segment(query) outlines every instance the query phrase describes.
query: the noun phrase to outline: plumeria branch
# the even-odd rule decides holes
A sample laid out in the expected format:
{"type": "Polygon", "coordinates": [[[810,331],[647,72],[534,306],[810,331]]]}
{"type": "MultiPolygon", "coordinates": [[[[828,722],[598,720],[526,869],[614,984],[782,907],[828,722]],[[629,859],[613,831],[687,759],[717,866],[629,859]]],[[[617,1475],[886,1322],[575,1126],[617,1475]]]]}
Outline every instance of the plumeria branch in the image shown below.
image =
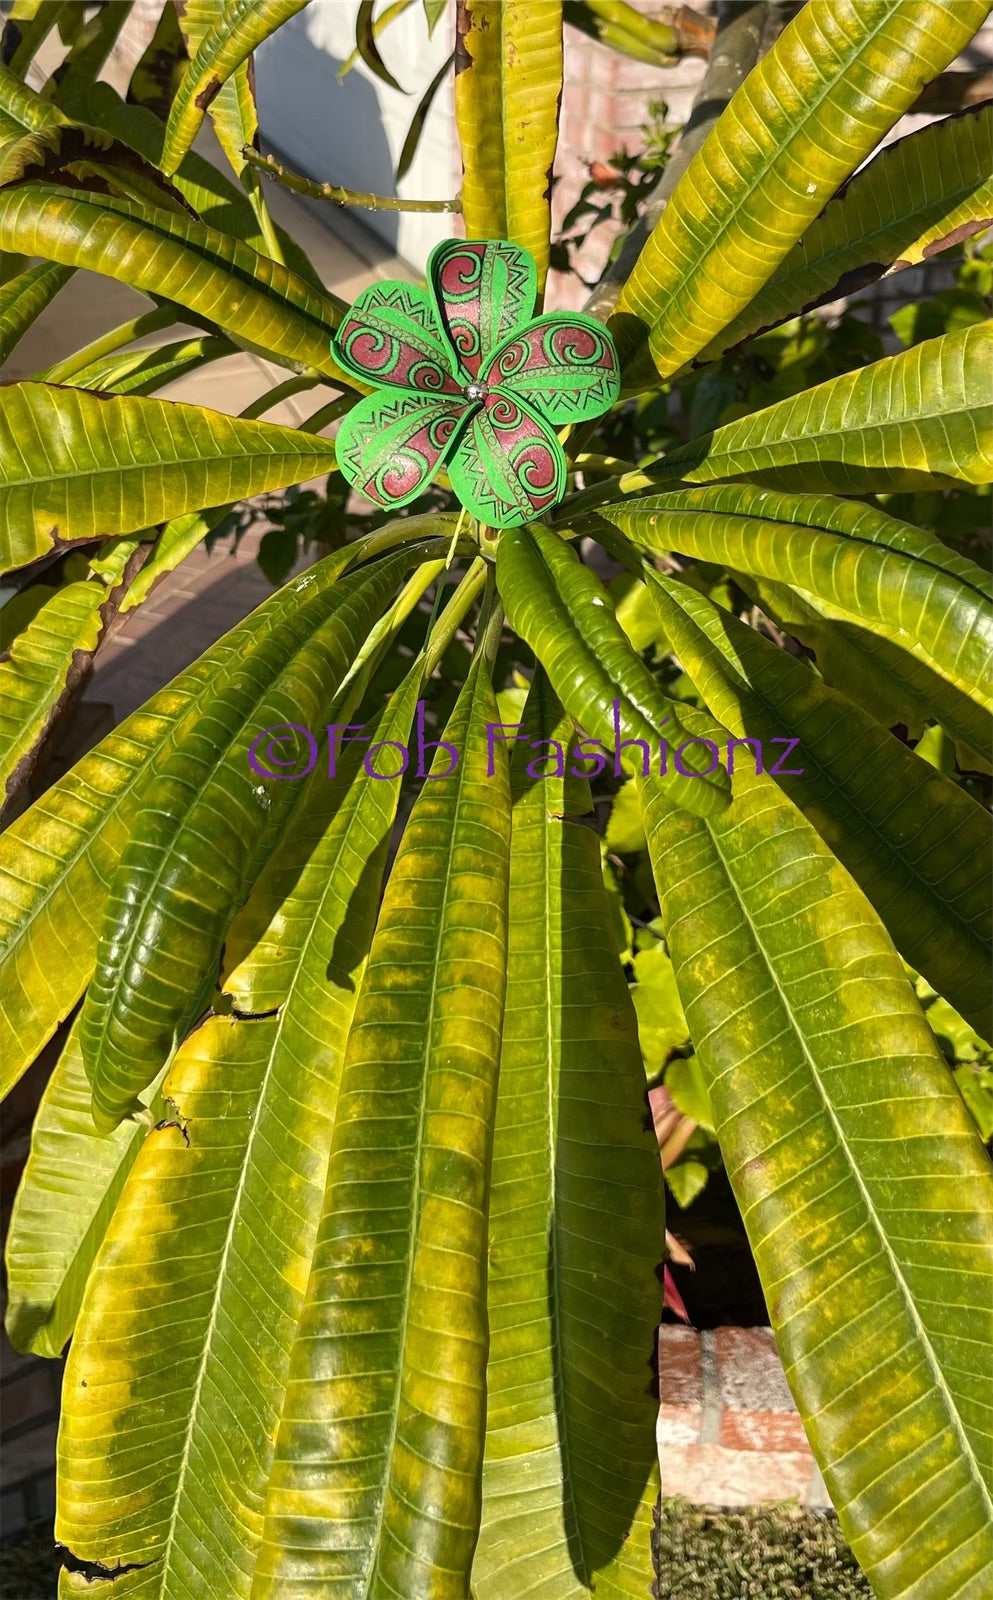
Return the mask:
{"type": "Polygon", "coordinates": [[[329,183],[312,180],[293,172],[270,155],[263,155],[251,145],[244,145],[242,153],[249,165],[270,177],[292,191],[316,199],[325,200],[340,206],[351,206],[376,211],[432,213],[462,213],[461,194],[446,200],[418,200],[380,196],[356,191],[329,183]]]}

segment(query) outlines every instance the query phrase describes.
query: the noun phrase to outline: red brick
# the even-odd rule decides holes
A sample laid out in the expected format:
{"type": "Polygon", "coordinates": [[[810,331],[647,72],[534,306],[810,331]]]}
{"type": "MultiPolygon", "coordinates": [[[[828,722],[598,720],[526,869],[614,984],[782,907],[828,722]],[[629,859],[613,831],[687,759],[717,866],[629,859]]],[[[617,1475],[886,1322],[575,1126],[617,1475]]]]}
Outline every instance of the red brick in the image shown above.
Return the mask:
{"type": "Polygon", "coordinates": [[[670,1407],[692,1406],[699,1409],[703,1402],[703,1384],[700,1348],[700,1335],[692,1328],[666,1324],[659,1329],[659,1358],[660,1392],[663,1405],[670,1407]]]}
{"type": "Polygon", "coordinates": [[[790,1499],[805,1505],[811,1472],[810,1453],[769,1453],[757,1451],[739,1451],[712,1444],[696,1444],[661,1452],[662,1493],[684,1498],[694,1505],[724,1507],[774,1503],[790,1499]]]}
{"type": "Polygon", "coordinates": [[[698,1443],[702,1416],[702,1407],[691,1405],[670,1405],[663,1403],[660,1408],[657,1426],[657,1437],[662,1460],[666,1459],[665,1451],[671,1447],[681,1447],[698,1443]]]}
{"type": "Polygon", "coordinates": [[[796,1412],[742,1411],[726,1408],[722,1415],[719,1441],[721,1445],[735,1450],[795,1453],[800,1453],[808,1449],[807,1439],[800,1417],[796,1412]]]}
{"type": "Polygon", "coordinates": [[[784,1374],[771,1329],[723,1327],[715,1330],[712,1337],[721,1397],[724,1407],[733,1411],[795,1413],[796,1408],[784,1374]]]}

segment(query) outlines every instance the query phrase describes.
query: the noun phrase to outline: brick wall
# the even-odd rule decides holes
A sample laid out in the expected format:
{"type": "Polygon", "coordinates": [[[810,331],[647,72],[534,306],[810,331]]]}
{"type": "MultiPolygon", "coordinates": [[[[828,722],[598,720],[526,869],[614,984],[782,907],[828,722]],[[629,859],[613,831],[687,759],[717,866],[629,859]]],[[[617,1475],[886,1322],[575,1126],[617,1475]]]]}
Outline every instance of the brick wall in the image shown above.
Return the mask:
{"type": "Polygon", "coordinates": [[[661,1403],[657,1432],[664,1493],[700,1505],[730,1507],[791,1500],[814,1509],[827,1508],[830,1503],[782,1369],[771,1328],[723,1328],[701,1333],[683,1326],[664,1325],[659,1332],[659,1360],[661,1403]]]}

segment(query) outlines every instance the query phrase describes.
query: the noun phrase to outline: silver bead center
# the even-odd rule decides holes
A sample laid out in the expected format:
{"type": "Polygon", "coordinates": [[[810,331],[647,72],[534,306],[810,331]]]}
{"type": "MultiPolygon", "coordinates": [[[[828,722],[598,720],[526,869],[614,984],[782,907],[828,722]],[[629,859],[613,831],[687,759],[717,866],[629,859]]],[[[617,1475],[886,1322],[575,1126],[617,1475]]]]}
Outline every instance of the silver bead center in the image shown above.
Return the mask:
{"type": "Polygon", "coordinates": [[[471,401],[477,401],[483,399],[488,392],[486,386],[480,383],[475,382],[471,382],[465,386],[464,393],[465,397],[471,401]]]}

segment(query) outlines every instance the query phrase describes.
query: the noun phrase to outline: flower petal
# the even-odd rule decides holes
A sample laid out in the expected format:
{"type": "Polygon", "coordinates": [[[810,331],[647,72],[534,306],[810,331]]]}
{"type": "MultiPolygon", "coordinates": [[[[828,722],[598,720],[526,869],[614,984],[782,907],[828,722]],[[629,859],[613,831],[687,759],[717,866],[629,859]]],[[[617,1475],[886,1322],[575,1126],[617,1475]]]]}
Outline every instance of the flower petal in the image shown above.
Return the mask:
{"type": "Polygon", "coordinates": [[[471,515],[490,527],[503,528],[529,521],[542,514],[561,498],[566,485],[567,465],[561,445],[538,418],[510,395],[494,391],[471,418],[447,466],[454,491],[471,515]]]}
{"type": "Polygon", "coordinates": [[[364,381],[430,394],[462,395],[463,383],[454,373],[455,361],[437,321],[433,305],[424,290],[402,282],[392,281],[369,286],[358,296],[332,342],[333,355],[344,370],[364,381]]]}
{"type": "Polygon", "coordinates": [[[468,410],[466,401],[408,394],[377,393],[364,398],[344,417],[335,440],[336,458],[341,471],[350,484],[369,499],[386,508],[400,507],[417,497],[428,487],[468,410]]]}
{"type": "Polygon", "coordinates": [[[529,253],[505,241],[450,241],[442,242],[433,249],[427,263],[427,278],[438,316],[468,378],[474,378],[502,341],[527,324],[533,310],[537,293],[536,267],[529,253]]]}
{"type": "Polygon", "coordinates": [[[505,339],[480,373],[480,381],[493,388],[497,386],[529,404],[540,417],[557,426],[589,420],[599,416],[615,402],[620,392],[620,375],[618,359],[612,339],[601,324],[582,314],[550,313],[535,318],[526,328],[505,339]]]}

